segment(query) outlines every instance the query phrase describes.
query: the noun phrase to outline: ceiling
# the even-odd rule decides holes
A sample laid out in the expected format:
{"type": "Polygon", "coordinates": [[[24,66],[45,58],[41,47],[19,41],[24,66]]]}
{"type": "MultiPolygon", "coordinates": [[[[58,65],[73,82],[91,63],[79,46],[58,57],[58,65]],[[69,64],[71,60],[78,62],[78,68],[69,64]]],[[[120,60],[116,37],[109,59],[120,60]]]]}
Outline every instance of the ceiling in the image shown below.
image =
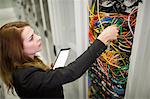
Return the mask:
{"type": "Polygon", "coordinates": [[[15,0],[0,0],[0,9],[7,8],[13,7],[12,6],[12,2],[15,0]]]}

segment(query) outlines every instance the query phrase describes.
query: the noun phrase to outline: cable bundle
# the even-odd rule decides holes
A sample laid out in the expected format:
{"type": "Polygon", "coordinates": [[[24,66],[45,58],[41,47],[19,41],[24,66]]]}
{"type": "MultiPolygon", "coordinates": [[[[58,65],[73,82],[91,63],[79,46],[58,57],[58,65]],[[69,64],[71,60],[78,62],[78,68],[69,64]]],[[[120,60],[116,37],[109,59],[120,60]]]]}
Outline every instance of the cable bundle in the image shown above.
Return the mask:
{"type": "Polygon", "coordinates": [[[113,24],[116,24],[120,29],[118,39],[110,42],[108,42],[108,47],[106,51],[101,54],[91,68],[89,69],[88,74],[89,79],[88,83],[89,87],[89,97],[94,99],[105,98],[123,98],[125,94],[125,90],[127,81],[130,58],[133,40],[137,13],[137,8],[135,7],[132,9],[130,13],[123,14],[119,13],[112,13],[100,12],[99,10],[95,11],[94,6],[95,8],[95,4],[94,2],[90,10],[90,7],[89,10],[90,14],[89,19],[90,23],[89,30],[89,38],[91,45],[94,41],[103,30],[107,27],[113,24]]]}

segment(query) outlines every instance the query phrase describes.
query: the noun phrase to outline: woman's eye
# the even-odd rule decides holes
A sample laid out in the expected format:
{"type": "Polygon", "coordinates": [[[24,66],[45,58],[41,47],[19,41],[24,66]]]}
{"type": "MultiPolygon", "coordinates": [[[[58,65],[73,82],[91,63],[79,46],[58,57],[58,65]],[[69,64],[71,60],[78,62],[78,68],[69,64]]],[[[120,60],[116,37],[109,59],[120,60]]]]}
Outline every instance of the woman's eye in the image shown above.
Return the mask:
{"type": "Polygon", "coordinates": [[[32,41],[33,39],[33,37],[31,37],[29,41],[32,41]]]}
{"type": "Polygon", "coordinates": [[[31,41],[33,40],[33,36],[28,40],[31,41]]]}

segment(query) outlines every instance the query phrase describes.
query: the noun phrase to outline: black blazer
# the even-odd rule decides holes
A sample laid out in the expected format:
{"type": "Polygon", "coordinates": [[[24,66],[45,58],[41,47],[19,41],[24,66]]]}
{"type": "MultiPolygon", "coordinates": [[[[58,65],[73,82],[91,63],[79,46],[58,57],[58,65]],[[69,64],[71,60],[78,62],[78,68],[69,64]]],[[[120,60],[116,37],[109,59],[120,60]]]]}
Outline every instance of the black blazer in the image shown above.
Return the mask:
{"type": "Polygon", "coordinates": [[[64,98],[62,85],[73,81],[75,80],[84,74],[86,71],[92,64],[96,59],[106,48],[105,44],[98,39],[94,41],[94,42],[85,52],[74,61],[67,66],[55,69],[56,70],[50,70],[46,72],[37,68],[31,67],[24,68],[20,68],[16,69],[13,73],[13,84],[15,88],[16,92],[20,98],[42,98],[64,98]]]}

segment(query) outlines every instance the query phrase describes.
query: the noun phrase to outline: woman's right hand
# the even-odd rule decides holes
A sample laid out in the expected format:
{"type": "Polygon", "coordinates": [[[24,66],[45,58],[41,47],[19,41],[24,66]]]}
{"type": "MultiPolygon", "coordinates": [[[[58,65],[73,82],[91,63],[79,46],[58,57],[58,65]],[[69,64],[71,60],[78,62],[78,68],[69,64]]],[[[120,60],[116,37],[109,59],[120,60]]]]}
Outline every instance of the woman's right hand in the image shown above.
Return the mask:
{"type": "Polygon", "coordinates": [[[118,34],[119,30],[119,29],[116,25],[112,25],[110,26],[109,26],[103,30],[101,34],[96,38],[100,40],[105,44],[107,44],[108,41],[117,39],[118,34]]]}

